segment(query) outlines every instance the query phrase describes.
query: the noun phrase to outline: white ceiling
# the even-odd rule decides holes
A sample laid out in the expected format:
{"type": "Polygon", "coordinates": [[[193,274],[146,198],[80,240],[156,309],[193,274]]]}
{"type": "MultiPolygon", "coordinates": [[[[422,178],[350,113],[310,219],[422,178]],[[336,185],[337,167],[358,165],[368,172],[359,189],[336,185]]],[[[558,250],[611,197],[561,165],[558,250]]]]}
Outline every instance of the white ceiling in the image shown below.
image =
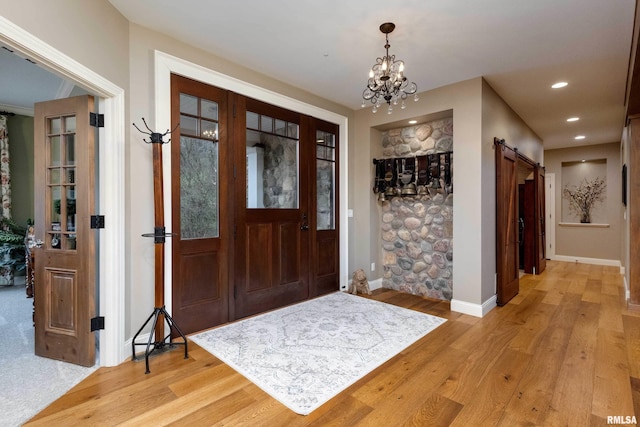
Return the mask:
{"type": "MultiPolygon", "coordinates": [[[[546,149],[619,141],[624,123],[624,99],[635,11],[635,0],[542,0],[530,1],[498,0],[377,0],[357,1],[334,0],[312,1],[288,0],[221,0],[214,2],[207,0],[108,0],[130,21],[156,30],[242,65],[353,109],[359,109],[369,69],[377,57],[383,54],[384,36],[379,30],[379,24],[389,21],[397,25],[390,37],[390,53],[406,62],[406,75],[418,85],[419,93],[481,75],[543,140],[546,149]],[[560,80],[569,81],[569,87],[553,91],[549,85],[560,80]],[[567,124],[566,118],[579,115],[580,121],[567,124]],[[579,143],[572,138],[583,133],[587,138],[579,143]]],[[[4,52],[0,51],[0,82],[4,81],[4,52]]],[[[0,84],[0,104],[5,104],[5,88],[0,84]]]]}

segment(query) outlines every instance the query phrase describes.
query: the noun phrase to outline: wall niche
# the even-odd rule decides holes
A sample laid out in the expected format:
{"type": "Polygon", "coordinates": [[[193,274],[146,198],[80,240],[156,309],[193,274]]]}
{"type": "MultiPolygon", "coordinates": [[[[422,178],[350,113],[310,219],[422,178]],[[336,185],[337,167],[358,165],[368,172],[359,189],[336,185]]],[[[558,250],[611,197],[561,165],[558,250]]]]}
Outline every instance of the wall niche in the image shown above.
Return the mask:
{"type": "MultiPolygon", "coordinates": [[[[453,196],[450,185],[438,185],[439,188],[431,188],[425,193],[381,198],[381,224],[383,275],[382,287],[422,296],[451,301],[452,295],[453,250],[453,196]]],[[[430,155],[447,153],[453,159],[453,118],[446,118],[412,126],[389,130],[382,133],[383,157],[387,159],[400,157],[405,158],[430,155]]],[[[453,166],[449,163],[447,173],[452,181],[453,166]]],[[[444,177],[445,163],[441,161],[442,177],[444,177]]]]}

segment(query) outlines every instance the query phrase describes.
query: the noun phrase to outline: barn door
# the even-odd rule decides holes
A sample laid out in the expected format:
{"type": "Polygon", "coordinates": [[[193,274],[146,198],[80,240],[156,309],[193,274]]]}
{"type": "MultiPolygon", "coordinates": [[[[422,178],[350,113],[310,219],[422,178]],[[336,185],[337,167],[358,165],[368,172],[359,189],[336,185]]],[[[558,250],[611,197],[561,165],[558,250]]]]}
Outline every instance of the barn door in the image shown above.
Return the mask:
{"type": "Polygon", "coordinates": [[[34,248],[35,260],[35,351],[36,355],[87,366],[95,365],[95,336],[91,329],[91,319],[95,316],[96,266],[95,230],[90,229],[90,215],[94,213],[95,157],[95,129],[90,126],[90,113],[94,105],[93,97],[82,96],[35,104],[34,127],[35,209],[35,236],[43,242],[42,247],[34,248]]]}
{"type": "Polygon", "coordinates": [[[497,279],[497,305],[504,305],[519,292],[518,245],[517,174],[517,155],[515,151],[505,145],[503,140],[495,139],[496,174],[496,232],[497,236],[496,245],[497,279]]]}
{"type": "Polygon", "coordinates": [[[542,273],[546,267],[546,222],[545,205],[546,201],[545,194],[545,172],[544,167],[537,165],[534,172],[535,200],[535,212],[534,216],[535,226],[535,268],[536,274],[542,273]]]}

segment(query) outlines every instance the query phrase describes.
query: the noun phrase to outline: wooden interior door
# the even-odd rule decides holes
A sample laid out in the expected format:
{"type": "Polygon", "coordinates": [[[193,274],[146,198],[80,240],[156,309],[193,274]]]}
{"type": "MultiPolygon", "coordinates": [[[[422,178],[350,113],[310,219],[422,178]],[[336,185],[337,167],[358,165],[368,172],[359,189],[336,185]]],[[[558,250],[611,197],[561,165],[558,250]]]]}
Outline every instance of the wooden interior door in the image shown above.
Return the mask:
{"type": "Polygon", "coordinates": [[[545,196],[545,169],[539,165],[535,166],[534,177],[535,198],[534,211],[535,235],[535,270],[536,274],[542,273],[546,267],[546,225],[545,196]]]}
{"type": "Polygon", "coordinates": [[[519,292],[518,247],[517,174],[517,155],[515,151],[496,140],[495,148],[496,170],[496,229],[497,237],[496,241],[497,283],[497,305],[504,305],[519,292]]]}
{"type": "Polygon", "coordinates": [[[235,149],[235,250],[234,289],[236,319],[303,300],[309,297],[309,250],[310,218],[308,189],[310,184],[308,158],[304,153],[316,144],[299,130],[308,127],[306,116],[241,96],[236,96],[236,116],[234,121],[235,149]]]}
{"type": "Polygon", "coordinates": [[[82,96],[35,104],[34,127],[35,205],[35,237],[43,241],[42,247],[34,248],[35,260],[35,353],[41,356],[87,366],[95,365],[95,336],[91,329],[91,319],[95,317],[96,267],[95,230],[90,229],[90,215],[94,214],[95,156],[95,129],[90,126],[90,113],[94,106],[93,96],[82,96]]]}
{"type": "Polygon", "coordinates": [[[185,334],[195,332],[229,321],[228,242],[232,235],[229,219],[229,195],[232,169],[230,165],[230,142],[227,127],[227,92],[217,88],[176,75],[171,76],[172,103],[172,123],[181,124],[173,134],[171,144],[172,171],[171,176],[172,200],[172,212],[171,231],[175,234],[172,238],[172,318],[185,334]]]}

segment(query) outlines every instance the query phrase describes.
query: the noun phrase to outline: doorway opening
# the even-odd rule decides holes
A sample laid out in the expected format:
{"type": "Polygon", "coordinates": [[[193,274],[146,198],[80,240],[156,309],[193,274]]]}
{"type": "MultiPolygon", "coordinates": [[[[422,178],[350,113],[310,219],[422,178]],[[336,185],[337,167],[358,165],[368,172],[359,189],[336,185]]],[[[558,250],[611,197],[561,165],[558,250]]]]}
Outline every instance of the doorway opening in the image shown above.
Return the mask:
{"type": "Polygon", "coordinates": [[[0,44],[7,46],[54,74],[66,76],[73,84],[98,97],[98,110],[109,118],[105,122],[105,126],[98,129],[99,140],[110,142],[98,146],[99,170],[96,184],[99,194],[98,206],[101,214],[109,218],[108,226],[100,231],[100,241],[98,249],[99,283],[113,283],[113,286],[101,286],[97,299],[99,303],[99,314],[105,317],[105,328],[98,333],[98,339],[100,343],[100,365],[105,366],[115,366],[127,358],[128,352],[125,345],[124,332],[125,317],[124,313],[125,277],[125,231],[124,220],[125,210],[124,159],[125,127],[124,112],[125,98],[123,89],[4,18],[0,16],[0,44]]]}

